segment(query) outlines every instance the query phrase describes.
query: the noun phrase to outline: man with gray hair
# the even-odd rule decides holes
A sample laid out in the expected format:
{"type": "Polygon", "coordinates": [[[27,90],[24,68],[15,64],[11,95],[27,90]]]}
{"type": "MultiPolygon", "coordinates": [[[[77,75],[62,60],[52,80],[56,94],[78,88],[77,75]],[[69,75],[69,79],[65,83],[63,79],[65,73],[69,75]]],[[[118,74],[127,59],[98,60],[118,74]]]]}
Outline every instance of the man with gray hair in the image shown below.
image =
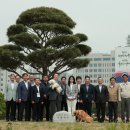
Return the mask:
{"type": "Polygon", "coordinates": [[[106,104],[108,102],[109,96],[108,90],[106,85],[103,84],[103,78],[99,77],[98,78],[98,84],[99,85],[95,86],[95,100],[96,104],[97,116],[98,122],[104,122],[105,118],[106,104]]]}
{"type": "Polygon", "coordinates": [[[130,108],[130,82],[128,82],[128,74],[127,73],[123,73],[122,75],[123,81],[124,82],[120,84],[121,88],[121,117],[123,122],[129,122],[130,108]],[[126,112],[126,115],[125,114],[126,112]],[[126,117],[126,120],[125,118],[126,117]]]}
{"type": "Polygon", "coordinates": [[[6,99],[6,121],[10,121],[8,120],[15,121],[16,119],[15,117],[16,113],[16,95],[17,87],[18,85],[16,81],[15,83],[15,75],[13,74],[10,75],[10,80],[7,84],[5,91],[6,99]]]}

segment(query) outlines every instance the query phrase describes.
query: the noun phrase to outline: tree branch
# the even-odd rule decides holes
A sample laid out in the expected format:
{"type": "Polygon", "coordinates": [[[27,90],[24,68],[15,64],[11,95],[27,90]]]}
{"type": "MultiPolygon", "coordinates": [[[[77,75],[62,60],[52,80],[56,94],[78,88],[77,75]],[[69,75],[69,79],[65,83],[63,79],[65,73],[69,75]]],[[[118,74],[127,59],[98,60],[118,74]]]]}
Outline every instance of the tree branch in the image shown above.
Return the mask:
{"type": "Polygon", "coordinates": [[[12,69],[8,68],[6,70],[10,72],[16,73],[15,74],[20,76],[21,77],[22,77],[18,72],[12,69]]]}

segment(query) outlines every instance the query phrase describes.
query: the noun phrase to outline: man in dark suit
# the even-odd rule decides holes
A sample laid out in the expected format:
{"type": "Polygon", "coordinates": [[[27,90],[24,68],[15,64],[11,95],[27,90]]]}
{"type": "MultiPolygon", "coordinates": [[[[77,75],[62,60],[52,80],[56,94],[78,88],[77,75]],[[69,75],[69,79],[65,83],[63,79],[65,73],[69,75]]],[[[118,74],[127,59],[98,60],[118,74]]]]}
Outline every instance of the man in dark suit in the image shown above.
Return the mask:
{"type": "Polygon", "coordinates": [[[49,101],[48,97],[49,89],[50,87],[48,82],[49,78],[47,75],[44,75],[43,78],[43,82],[42,80],[41,85],[43,89],[44,93],[43,97],[44,101],[44,105],[43,103],[41,110],[40,120],[43,120],[43,112],[45,107],[46,111],[46,121],[49,121],[49,101]]]}
{"type": "Polygon", "coordinates": [[[19,119],[17,120],[22,121],[23,117],[23,114],[25,108],[25,121],[30,121],[30,116],[31,116],[30,112],[30,108],[31,94],[31,85],[28,81],[28,74],[26,73],[24,73],[22,77],[23,77],[23,81],[19,83],[18,88],[18,98],[20,106],[19,117],[19,119]]]}
{"type": "Polygon", "coordinates": [[[67,98],[66,95],[66,88],[67,86],[66,81],[66,77],[61,77],[61,84],[62,90],[63,90],[61,94],[62,96],[61,109],[62,110],[68,111],[67,103],[66,98],[67,98]]]}
{"type": "MultiPolygon", "coordinates": [[[[53,90],[50,86],[49,90],[49,94],[48,92],[49,97],[49,101],[50,103],[49,107],[50,115],[50,121],[54,120],[53,119],[53,115],[56,114],[54,113],[61,110],[61,107],[62,95],[58,93],[55,89],[53,90]]],[[[61,84],[59,80],[58,81],[59,75],[57,73],[55,74],[54,74],[53,78],[60,86],[61,84]]]]}
{"type": "MultiPolygon", "coordinates": [[[[57,111],[61,111],[61,107],[62,97],[61,93],[59,93],[61,94],[57,93],[56,103],[57,111]]],[[[61,87],[61,82],[59,80],[59,76],[56,72],[53,77],[53,78],[61,87]]]]}
{"type": "Polygon", "coordinates": [[[80,90],[82,82],[82,78],[79,76],[76,77],[76,82],[78,89],[77,101],[76,106],[76,110],[84,109],[83,108],[83,103],[80,102],[80,90]]]}
{"type": "Polygon", "coordinates": [[[81,101],[79,102],[83,103],[83,107],[84,111],[88,111],[87,112],[91,117],[92,103],[94,103],[95,95],[94,87],[91,83],[90,85],[90,77],[89,76],[85,76],[85,84],[81,85],[80,92],[80,99],[81,101]]]}
{"type": "Polygon", "coordinates": [[[35,121],[39,121],[40,119],[41,110],[41,106],[43,103],[43,93],[44,95],[43,89],[40,84],[40,82],[41,82],[39,78],[36,78],[35,80],[35,84],[36,85],[32,86],[31,91],[31,100],[32,104],[33,112],[32,120],[35,121]]]}
{"type": "MultiPolygon", "coordinates": [[[[16,109],[17,113],[16,111],[17,115],[17,120],[19,120],[19,113],[20,107],[18,97],[18,88],[17,86],[16,95],[17,95],[16,98],[16,109]]],[[[17,78],[15,79],[18,85],[21,81],[21,77],[18,75],[14,76],[17,78]]]]}
{"type": "Polygon", "coordinates": [[[98,122],[104,122],[105,118],[105,112],[106,106],[106,102],[108,102],[109,96],[109,95],[108,91],[107,86],[103,85],[103,78],[99,77],[98,80],[98,84],[99,85],[95,86],[95,100],[96,104],[97,116],[98,122]]]}

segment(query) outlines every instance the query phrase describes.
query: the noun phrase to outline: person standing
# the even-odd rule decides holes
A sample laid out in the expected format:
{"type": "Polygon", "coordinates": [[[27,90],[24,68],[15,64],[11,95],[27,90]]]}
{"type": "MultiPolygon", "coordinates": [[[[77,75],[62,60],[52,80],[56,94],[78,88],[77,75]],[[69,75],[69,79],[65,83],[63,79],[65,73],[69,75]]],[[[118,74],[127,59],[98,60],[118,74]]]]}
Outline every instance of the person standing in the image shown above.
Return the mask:
{"type": "Polygon", "coordinates": [[[77,96],[78,92],[78,88],[76,84],[74,76],[70,76],[68,80],[68,85],[66,89],[67,100],[68,112],[72,114],[73,114],[73,113],[76,109],[77,96]]]}
{"type": "Polygon", "coordinates": [[[116,82],[116,78],[115,77],[111,77],[110,80],[110,85],[108,85],[109,99],[108,103],[109,117],[109,122],[114,122],[112,121],[117,122],[118,114],[118,110],[117,112],[118,106],[118,101],[121,101],[120,92],[120,87],[116,82]],[[113,118],[114,115],[114,120],[113,118]]]}
{"type": "MultiPolygon", "coordinates": [[[[61,107],[62,97],[61,93],[58,93],[57,91],[57,96],[56,101],[57,111],[61,111],[61,107]]],[[[59,74],[57,73],[55,73],[53,77],[53,78],[61,87],[61,82],[59,80],[59,74]]]]}
{"type": "MultiPolygon", "coordinates": [[[[29,75],[29,81],[31,85],[31,87],[30,92],[31,90],[34,85],[35,87],[35,79],[34,75],[30,74],[32,75],[29,75]]],[[[32,118],[32,112],[33,114],[32,109],[33,109],[32,106],[32,102],[30,100],[29,111],[30,109],[29,115],[30,113],[30,118],[32,118]]]]}
{"type": "Polygon", "coordinates": [[[34,75],[29,75],[29,81],[32,87],[33,86],[35,85],[35,79],[34,75]]]}
{"type": "Polygon", "coordinates": [[[23,113],[25,109],[25,121],[30,121],[31,116],[30,113],[31,110],[30,109],[31,95],[31,85],[29,81],[28,80],[28,74],[26,73],[24,73],[22,77],[23,77],[23,81],[19,83],[18,88],[18,96],[20,108],[19,117],[19,119],[17,120],[22,121],[23,119],[23,113]]]}
{"type": "MultiPolygon", "coordinates": [[[[17,86],[16,95],[17,95],[16,98],[16,109],[17,113],[16,111],[17,115],[17,121],[19,118],[19,109],[20,109],[18,97],[18,88],[17,86]]],[[[14,76],[17,77],[15,79],[18,85],[21,81],[21,77],[18,75],[14,76]]]]}
{"type": "Polygon", "coordinates": [[[123,122],[129,122],[130,108],[130,82],[128,82],[128,74],[127,73],[123,73],[122,75],[123,81],[124,82],[120,84],[121,88],[121,118],[123,122]],[[126,116],[126,120],[125,119],[126,116]],[[125,114],[126,112],[126,115],[125,114]]]}
{"type": "Polygon", "coordinates": [[[76,110],[78,110],[82,109],[83,111],[83,105],[80,101],[80,90],[82,82],[82,78],[79,76],[77,76],[76,79],[76,83],[78,88],[77,101],[76,106],[76,110]]]}
{"type": "Polygon", "coordinates": [[[46,75],[43,76],[43,82],[42,80],[41,85],[43,89],[44,95],[43,94],[44,103],[41,107],[41,111],[40,120],[43,120],[43,113],[45,107],[46,110],[46,121],[49,121],[49,98],[48,93],[49,95],[49,90],[50,86],[48,82],[49,78],[47,75],[46,75]]]}
{"type": "Polygon", "coordinates": [[[40,79],[39,78],[35,78],[35,84],[36,85],[32,86],[31,91],[31,99],[33,111],[32,120],[35,121],[39,121],[40,120],[41,110],[41,105],[43,105],[43,93],[44,95],[43,89],[40,84],[40,79]]]}
{"type": "Polygon", "coordinates": [[[67,86],[66,81],[66,77],[61,77],[61,81],[62,93],[61,94],[62,96],[61,109],[62,110],[66,109],[65,110],[65,111],[69,111],[68,110],[66,99],[66,88],[67,86]]]}
{"type": "MultiPolygon", "coordinates": [[[[53,121],[53,116],[55,113],[56,112],[61,110],[61,105],[62,97],[61,93],[58,93],[55,88],[54,91],[51,87],[50,85],[49,94],[48,92],[49,98],[49,103],[50,101],[49,110],[50,114],[49,112],[50,116],[50,121],[53,121]]],[[[54,80],[60,85],[61,85],[60,81],[58,80],[59,76],[56,72],[53,77],[54,80]]]]}
{"type": "Polygon", "coordinates": [[[10,75],[10,80],[7,84],[5,91],[6,99],[6,121],[12,120],[10,121],[15,121],[16,119],[15,114],[16,116],[16,98],[17,94],[16,96],[17,88],[18,85],[16,81],[15,83],[15,75],[13,74],[10,75]]]}
{"type": "Polygon", "coordinates": [[[80,97],[81,101],[79,102],[83,103],[83,107],[84,111],[88,111],[87,112],[91,117],[92,111],[91,113],[92,109],[92,103],[94,103],[95,96],[95,92],[94,87],[92,84],[90,84],[91,81],[89,76],[85,76],[85,84],[81,85],[80,92],[80,97]]]}
{"type": "Polygon", "coordinates": [[[107,85],[106,87],[103,83],[103,78],[99,77],[98,80],[98,85],[95,86],[95,98],[96,106],[97,116],[98,122],[104,122],[105,118],[106,102],[107,104],[109,97],[109,93],[108,92],[107,85]]]}

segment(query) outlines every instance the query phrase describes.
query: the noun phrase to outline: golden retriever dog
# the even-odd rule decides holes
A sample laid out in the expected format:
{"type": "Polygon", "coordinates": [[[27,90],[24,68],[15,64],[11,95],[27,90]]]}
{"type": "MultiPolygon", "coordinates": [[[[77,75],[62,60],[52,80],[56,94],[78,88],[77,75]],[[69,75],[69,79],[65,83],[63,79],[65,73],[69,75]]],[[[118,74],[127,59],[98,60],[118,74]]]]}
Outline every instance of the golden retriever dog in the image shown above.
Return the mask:
{"type": "Polygon", "coordinates": [[[75,111],[74,112],[74,116],[76,116],[76,117],[80,122],[84,121],[88,123],[93,123],[93,118],[88,115],[85,111],[81,110],[77,110],[75,111]]]}

